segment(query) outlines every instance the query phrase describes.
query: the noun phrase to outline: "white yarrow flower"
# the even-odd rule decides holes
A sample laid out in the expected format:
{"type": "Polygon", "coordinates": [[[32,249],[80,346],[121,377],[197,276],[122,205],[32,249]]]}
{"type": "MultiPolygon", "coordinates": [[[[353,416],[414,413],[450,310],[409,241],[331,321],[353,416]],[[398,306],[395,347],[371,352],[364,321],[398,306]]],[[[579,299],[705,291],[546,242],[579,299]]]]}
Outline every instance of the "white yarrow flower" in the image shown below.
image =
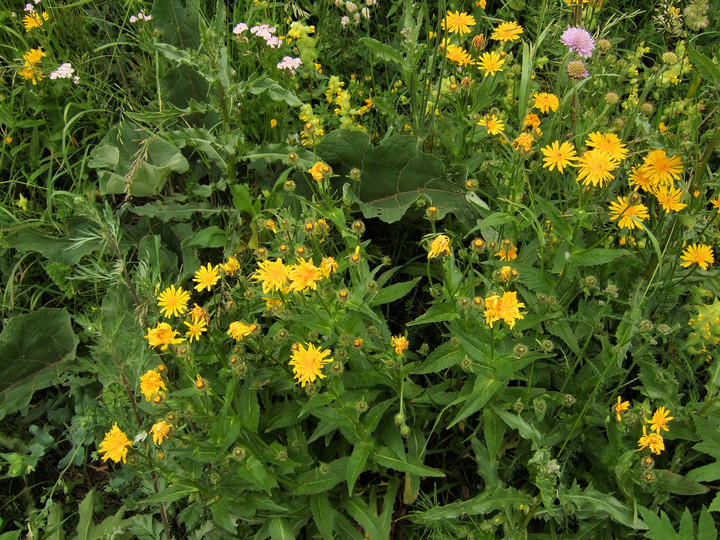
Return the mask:
{"type": "Polygon", "coordinates": [[[239,35],[243,33],[248,30],[248,27],[246,23],[239,23],[234,27],[233,32],[234,34],[239,35]]]}
{"type": "Polygon", "coordinates": [[[59,79],[72,78],[75,71],[73,67],[72,69],[71,63],[64,63],[48,76],[51,79],[59,79]]]}

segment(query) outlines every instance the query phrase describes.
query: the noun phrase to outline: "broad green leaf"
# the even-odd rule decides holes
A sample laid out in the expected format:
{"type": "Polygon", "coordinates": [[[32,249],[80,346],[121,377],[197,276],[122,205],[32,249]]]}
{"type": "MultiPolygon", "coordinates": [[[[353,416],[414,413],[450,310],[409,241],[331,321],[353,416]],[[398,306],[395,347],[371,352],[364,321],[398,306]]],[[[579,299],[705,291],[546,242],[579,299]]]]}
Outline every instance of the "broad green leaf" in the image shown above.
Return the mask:
{"type": "Polygon", "coordinates": [[[698,529],[697,540],[717,540],[718,534],[714,522],[714,520],[708,509],[703,504],[698,521],[698,529]]]}
{"type": "Polygon", "coordinates": [[[428,310],[428,311],[414,320],[407,323],[406,326],[411,326],[441,322],[450,321],[459,318],[456,307],[454,303],[434,303],[428,310]]]}
{"type": "Polygon", "coordinates": [[[295,536],[289,526],[286,519],[279,517],[271,517],[269,523],[269,531],[271,540],[295,540],[295,536]]]}
{"type": "Polygon", "coordinates": [[[695,48],[688,44],[687,47],[688,52],[691,63],[696,67],[696,69],[707,76],[715,79],[716,83],[720,83],[720,67],[717,62],[712,60],[695,49],[695,48]]]}
{"type": "Polygon", "coordinates": [[[257,395],[257,390],[248,378],[241,392],[239,405],[241,426],[253,433],[257,433],[260,417],[260,410],[257,395]]]}
{"type": "Polygon", "coordinates": [[[257,216],[259,208],[259,202],[257,199],[254,203],[247,186],[243,184],[236,184],[231,187],[231,192],[233,196],[233,204],[237,210],[248,213],[251,217],[255,218],[257,216]]]}
{"type": "Polygon", "coordinates": [[[435,477],[445,477],[444,473],[422,464],[419,460],[406,455],[401,458],[389,448],[385,447],[378,447],[373,452],[373,458],[376,463],[382,466],[396,470],[420,476],[435,477]]]}
{"type": "Polygon", "coordinates": [[[247,457],[242,466],[237,469],[239,475],[270,495],[273,488],[277,487],[277,483],[268,471],[265,465],[252,455],[247,457]]]}
{"type": "Polygon", "coordinates": [[[356,481],[359,476],[366,468],[367,459],[374,448],[374,442],[359,441],[354,447],[348,461],[346,476],[346,479],[348,487],[348,494],[351,495],[356,481]]]}
{"type": "Polygon", "coordinates": [[[436,373],[458,364],[461,362],[464,356],[464,351],[454,346],[451,343],[447,342],[442,344],[434,350],[422,364],[413,370],[413,373],[417,374],[436,373]]]}
{"type": "Polygon", "coordinates": [[[96,227],[88,221],[83,219],[73,219],[68,223],[66,235],[61,237],[49,235],[33,227],[22,228],[4,234],[3,240],[11,247],[21,253],[32,252],[39,253],[45,258],[72,266],[77,264],[84,256],[103,248],[105,244],[96,227]]]}
{"type": "Polygon", "coordinates": [[[488,377],[478,372],[472,392],[467,398],[463,397],[458,399],[468,399],[452,421],[448,424],[447,429],[449,429],[458,423],[481,409],[492,397],[497,391],[507,385],[507,382],[501,381],[494,377],[488,377]]]}
{"type": "Polygon", "coordinates": [[[295,495],[311,495],[325,492],[329,490],[346,479],[346,474],[348,457],[343,457],[325,465],[327,471],[323,473],[323,466],[317,467],[310,471],[304,473],[298,474],[295,478],[296,485],[295,490],[295,495]]]}
{"type": "Polygon", "coordinates": [[[94,526],[93,517],[93,510],[95,495],[95,490],[91,489],[83,499],[83,500],[78,507],[78,516],[79,520],[73,540],[91,540],[94,538],[93,533],[94,526]]]}
{"type": "Polygon", "coordinates": [[[510,427],[517,430],[522,438],[527,440],[531,440],[537,448],[541,448],[543,445],[543,436],[537,429],[526,422],[520,415],[511,413],[509,412],[493,406],[493,409],[498,416],[510,427]]]}
{"type": "Polygon", "coordinates": [[[140,503],[147,504],[168,503],[182,499],[198,492],[198,488],[192,485],[178,483],[165,488],[154,494],[140,501],[140,503]]]}
{"type": "Polygon", "coordinates": [[[395,301],[403,297],[410,292],[421,278],[417,277],[411,281],[393,284],[383,288],[375,295],[369,303],[371,307],[395,301]]]}
{"type": "Polygon", "coordinates": [[[310,496],[310,502],[313,519],[322,537],[329,540],[333,539],[333,513],[327,493],[318,493],[310,496]]]}
{"type": "Polygon", "coordinates": [[[360,37],[357,41],[368,49],[369,52],[386,62],[393,62],[399,66],[403,66],[403,58],[396,49],[377,40],[369,37],[360,37]]]}
{"type": "Polygon", "coordinates": [[[264,93],[274,101],[284,101],[288,106],[295,107],[300,107],[303,103],[296,95],[280,86],[279,84],[272,79],[267,77],[263,77],[252,82],[248,89],[251,94],[258,95],[264,93]]]}
{"type": "Polygon", "coordinates": [[[6,415],[24,407],[30,402],[34,391],[48,387],[59,380],[63,362],[74,358],[78,339],[72,329],[70,315],[64,309],[52,308],[41,308],[28,314],[15,316],[6,323],[0,335],[0,410],[6,415]]]}
{"type": "Polygon", "coordinates": [[[225,246],[227,242],[227,236],[226,232],[217,226],[212,226],[202,229],[184,242],[184,246],[195,246],[203,248],[216,248],[225,246]]]}
{"type": "Polygon", "coordinates": [[[590,517],[600,514],[608,517],[617,522],[634,529],[645,529],[643,523],[635,518],[632,511],[610,494],[603,493],[590,486],[583,490],[575,482],[571,488],[560,486],[558,493],[561,505],[572,503],[576,508],[579,516],[590,517]]]}
{"type": "Polygon", "coordinates": [[[567,265],[586,266],[594,266],[606,264],[625,256],[632,256],[632,253],[623,249],[611,249],[593,248],[591,249],[585,249],[572,252],[567,260],[567,265]]]}
{"type": "Polygon", "coordinates": [[[208,216],[222,212],[222,210],[217,208],[212,208],[210,204],[205,202],[197,202],[185,204],[177,202],[165,203],[158,201],[140,206],[133,206],[127,203],[124,207],[134,214],[141,216],[156,217],[164,222],[172,220],[190,220],[193,216],[193,214],[198,213],[204,216],[208,216]]]}
{"type": "Polygon", "coordinates": [[[442,506],[436,506],[426,511],[415,514],[414,520],[424,523],[430,523],[455,519],[463,515],[485,515],[498,509],[517,508],[521,505],[529,506],[531,500],[530,496],[512,488],[506,488],[492,490],[462,502],[456,502],[442,506]]]}
{"type": "Polygon", "coordinates": [[[645,525],[648,529],[645,533],[645,537],[655,540],[683,540],[675,532],[673,525],[665,512],[660,510],[659,516],[654,513],[656,512],[642,506],[638,506],[638,510],[642,516],[645,525]]]}
{"type": "Polygon", "coordinates": [[[683,476],[672,472],[668,470],[654,469],[655,480],[647,486],[648,490],[667,492],[683,495],[700,495],[708,492],[710,488],[699,483],[689,475],[683,476]]]}

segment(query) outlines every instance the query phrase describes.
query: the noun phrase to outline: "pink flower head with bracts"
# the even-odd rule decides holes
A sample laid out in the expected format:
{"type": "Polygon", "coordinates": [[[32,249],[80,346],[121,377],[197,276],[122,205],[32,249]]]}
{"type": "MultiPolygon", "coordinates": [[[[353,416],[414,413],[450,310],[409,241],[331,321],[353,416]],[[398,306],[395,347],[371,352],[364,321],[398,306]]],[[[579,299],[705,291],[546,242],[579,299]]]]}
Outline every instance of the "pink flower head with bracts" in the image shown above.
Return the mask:
{"type": "Polygon", "coordinates": [[[595,42],[588,31],[579,27],[571,27],[564,31],[561,37],[562,43],[570,48],[571,51],[575,51],[580,56],[584,58],[589,58],[595,48],[595,42]]]}

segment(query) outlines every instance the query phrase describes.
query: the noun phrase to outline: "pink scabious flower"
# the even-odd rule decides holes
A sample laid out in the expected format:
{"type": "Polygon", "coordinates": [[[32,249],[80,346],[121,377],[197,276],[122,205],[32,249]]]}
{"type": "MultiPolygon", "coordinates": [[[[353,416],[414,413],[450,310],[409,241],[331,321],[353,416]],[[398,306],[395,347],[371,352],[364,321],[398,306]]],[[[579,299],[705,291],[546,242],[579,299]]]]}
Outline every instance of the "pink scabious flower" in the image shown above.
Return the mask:
{"type": "Polygon", "coordinates": [[[588,31],[579,27],[571,27],[564,31],[561,37],[562,43],[570,48],[571,51],[575,51],[580,56],[584,58],[589,58],[595,48],[595,42],[588,31]]]}
{"type": "Polygon", "coordinates": [[[589,74],[585,66],[581,60],[574,60],[569,62],[567,66],[567,71],[570,76],[576,79],[588,78],[589,74]]]}

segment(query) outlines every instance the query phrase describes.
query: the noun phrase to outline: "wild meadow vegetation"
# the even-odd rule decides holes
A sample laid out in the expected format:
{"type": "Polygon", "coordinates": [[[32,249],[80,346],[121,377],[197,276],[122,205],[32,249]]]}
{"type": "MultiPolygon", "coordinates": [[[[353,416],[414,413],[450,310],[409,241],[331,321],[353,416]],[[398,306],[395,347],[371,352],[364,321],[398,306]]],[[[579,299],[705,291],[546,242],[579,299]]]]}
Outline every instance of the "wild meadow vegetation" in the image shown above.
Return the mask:
{"type": "Polygon", "coordinates": [[[715,257],[720,244],[719,6],[706,0],[483,0],[113,1],[9,0],[0,7],[0,260],[2,327],[0,341],[0,539],[188,539],[589,538],[715,539],[720,518],[720,285],[715,257]]]}

